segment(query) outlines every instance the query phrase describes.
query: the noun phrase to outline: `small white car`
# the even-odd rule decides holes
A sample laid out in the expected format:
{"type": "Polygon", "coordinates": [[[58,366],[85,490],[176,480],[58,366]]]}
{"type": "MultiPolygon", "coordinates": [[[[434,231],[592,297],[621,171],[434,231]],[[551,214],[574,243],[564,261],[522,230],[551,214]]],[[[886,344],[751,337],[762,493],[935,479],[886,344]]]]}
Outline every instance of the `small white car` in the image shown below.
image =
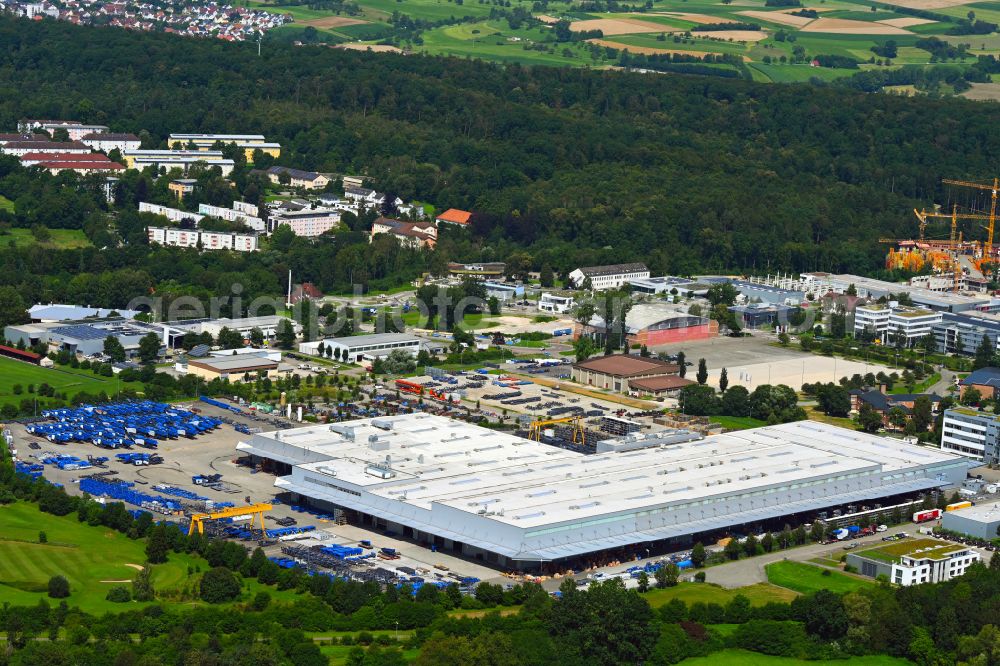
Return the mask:
{"type": "Polygon", "coordinates": [[[886,525],[882,524],[883,525],[878,525],[876,528],[876,532],[883,532],[887,531],[888,527],[886,525]]]}

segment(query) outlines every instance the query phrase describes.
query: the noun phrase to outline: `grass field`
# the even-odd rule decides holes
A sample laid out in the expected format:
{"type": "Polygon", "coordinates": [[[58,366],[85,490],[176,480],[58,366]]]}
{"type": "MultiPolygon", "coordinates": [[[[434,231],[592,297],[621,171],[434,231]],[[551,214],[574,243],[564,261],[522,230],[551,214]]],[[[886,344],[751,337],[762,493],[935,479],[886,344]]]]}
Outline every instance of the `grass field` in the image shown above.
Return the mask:
{"type": "Polygon", "coordinates": [[[0,210],[7,211],[13,213],[15,209],[14,202],[5,197],[0,194],[0,210]]]}
{"type": "Polygon", "coordinates": [[[709,417],[710,423],[715,423],[721,425],[725,428],[731,430],[740,430],[765,426],[766,422],[761,420],[748,417],[713,416],[709,417]]]}
{"type": "Polygon", "coordinates": [[[659,607],[674,599],[679,599],[689,604],[696,602],[726,604],[734,597],[740,594],[748,598],[751,604],[755,606],[762,606],[770,602],[786,602],[798,596],[794,591],[766,583],[761,583],[733,590],[706,583],[685,583],[669,588],[652,590],[644,595],[652,607],[659,607]]]}
{"type": "MultiPolygon", "coordinates": [[[[0,246],[8,246],[12,244],[19,247],[38,245],[49,248],[64,249],[73,249],[91,246],[90,242],[81,230],[59,229],[49,229],[51,239],[40,243],[31,233],[30,229],[18,228],[12,228],[0,234],[0,246]]],[[[0,200],[0,209],[5,206],[0,200]]],[[[12,207],[14,205],[8,201],[12,207]]]]}
{"type": "Polygon", "coordinates": [[[826,569],[806,563],[789,561],[770,563],[765,567],[769,583],[805,594],[811,593],[823,589],[838,593],[846,593],[874,585],[873,581],[826,569]],[[828,570],[830,575],[824,575],[828,570]]]}
{"type": "MultiPolygon", "coordinates": [[[[33,604],[45,596],[47,582],[51,576],[62,575],[69,580],[71,592],[68,602],[92,612],[120,610],[129,606],[105,601],[106,592],[115,584],[101,581],[130,580],[136,573],[135,565],[140,565],[145,561],[144,542],[134,541],[110,529],[78,523],[75,513],[63,518],[42,513],[34,505],[20,502],[0,509],[0,598],[13,604],[33,604]],[[37,544],[39,531],[46,531],[48,544],[37,544]]],[[[187,580],[187,566],[192,563],[188,557],[171,554],[171,562],[154,567],[154,589],[180,588],[187,580]]]]}
{"type": "Polygon", "coordinates": [[[767,655],[736,649],[726,649],[704,657],[691,658],[678,662],[683,666],[798,666],[805,664],[812,666],[904,666],[912,664],[909,660],[887,656],[873,656],[853,657],[849,660],[818,660],[805,662],[797,659],[767,655]]]}
{"type": "MultiPolygon", "coordinates": [[[[30,383],[36,386],[46,382],[58,392],[65,392],[69,398],[79,392],[96,393],[103,391],[109,395],[114,395],[121,388],[131,388],[142,391],[142,384],[121,382],[115,377],[99,377],[86,370],[76,370],[69,368],[44,368],[4,357],[0,357],[0,404],[14,403],[19,404],[22,400],[32,398],[34,394],[28,393],[27,387],[30,383]],[[22,394],[14,394],[13,385],[22,385],[22,394]]],[[[46,399],[42,398],[38,402],[42,405],[46,399]]]]}

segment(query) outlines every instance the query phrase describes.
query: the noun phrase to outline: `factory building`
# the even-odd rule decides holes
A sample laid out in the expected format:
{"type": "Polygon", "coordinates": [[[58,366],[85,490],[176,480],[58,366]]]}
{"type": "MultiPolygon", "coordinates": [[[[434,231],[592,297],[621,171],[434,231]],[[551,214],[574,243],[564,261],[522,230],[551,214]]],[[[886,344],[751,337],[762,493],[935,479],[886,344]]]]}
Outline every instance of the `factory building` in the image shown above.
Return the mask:
{"type": "Polygon", "coordinates": [[[395,333],[383,333],[379,334],[361,335],[299,343],[298,352],[318,356],[320,343],[326,351],[326,355],[346,362],[354,363],[364,360],[371,360],[379,356],[385,356],[396,350],[402,350],[414,357],[419,353],[422,343],[421,339],[407,334],[395,333]]]}
{"type": "Polygon", "coordinates": [[[277,488],[318,507],[344,509],[348,520],[358,525],[395,531],[426,545],[503,567],[532,568],[546,561],[570,561],[604,551],[636,550],[689,541],[692,536],[724,530],[746,530],[765,523],[859,502],[883,502],[935,488],[958,485],[966,476],[968,463],[960,457],[822,423],[806,421],[770,426],[678,442],[671,432],[626,436],[637,448],[592,455],[556,447],[436,415],[419,413],[256,434],[236,446],[240,453],[286,473],[274,481],[277,488]]]}
{"type": "Polygon", "coordinates": [[[42,322],[7,326],[4,330],[5,339],[15,344],[24,343],[27,347],[45,343],[54,351],[61,351],[88,356],[103,354],[105,338],[112,337],[118,339],[129,356],[137,355],[141,338],[150,333],[155,333],[162,338],[162,325],[146,323],[120,317],[100,318],[75,320],[42,322]]]}

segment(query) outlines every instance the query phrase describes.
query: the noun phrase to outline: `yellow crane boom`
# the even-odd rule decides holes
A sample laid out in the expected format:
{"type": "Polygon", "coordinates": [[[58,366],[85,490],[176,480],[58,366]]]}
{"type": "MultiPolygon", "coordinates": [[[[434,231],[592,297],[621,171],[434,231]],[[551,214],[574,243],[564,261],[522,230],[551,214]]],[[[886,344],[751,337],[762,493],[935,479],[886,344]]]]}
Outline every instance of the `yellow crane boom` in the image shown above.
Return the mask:
{"type": "Polygon", "coordinates": [[[231,507],[210,512],[194,514],[191,517],[188,532],[189,536],[196,531],[200,534],[204,534],[204,521],[238,517],[249,515],[250,519],[249,526],[252,531],[258,516],[259,518],[261,533],[265,531],[264,516],[265,512],[269,511],[274,507],[270,504],[260,503],[241,507],[231,507]]]}
{"type": "Polygon", "coordinates": [[[941,183],[975,189],[991,191],[991,206],[988,218],[986,253],[991,257],[994,250],[993,244],[998,194],[998,189],[1000,189],[1000,179],[994,178],[992,184],[949,179],[943,179],[941,183]]]}

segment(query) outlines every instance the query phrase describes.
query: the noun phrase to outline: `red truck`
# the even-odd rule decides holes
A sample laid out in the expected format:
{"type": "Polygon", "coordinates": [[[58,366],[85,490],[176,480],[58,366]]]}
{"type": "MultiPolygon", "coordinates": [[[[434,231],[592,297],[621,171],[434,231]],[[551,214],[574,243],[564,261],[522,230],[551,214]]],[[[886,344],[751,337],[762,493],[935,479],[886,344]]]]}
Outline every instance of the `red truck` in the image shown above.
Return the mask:
{"type": "Polygon", "coordinates": [[[941,518],[943,511],[940,509],[932,509],[915,512],[913,515],[913,523],[920,523],[932,521],[941,518]]]}

